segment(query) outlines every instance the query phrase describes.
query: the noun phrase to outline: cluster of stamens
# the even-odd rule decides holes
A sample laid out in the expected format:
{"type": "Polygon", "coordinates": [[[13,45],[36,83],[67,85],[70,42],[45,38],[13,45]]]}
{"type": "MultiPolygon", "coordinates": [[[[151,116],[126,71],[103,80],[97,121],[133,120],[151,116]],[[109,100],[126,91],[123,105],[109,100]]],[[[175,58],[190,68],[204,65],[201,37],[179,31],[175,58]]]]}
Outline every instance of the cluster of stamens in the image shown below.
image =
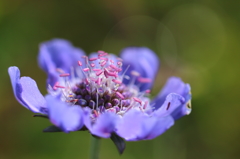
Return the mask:
{"type": "Polygon", "coordinates": [[[139,73],[133,70],[131,78],[125,75],[128,68],[122,73],[122,59],[118,58],[112,58],[111,60],[111,55],[103,51],[98,51],[97,57],[89,58],[86,56],[82,56],[84,63],[78,60],[78,68],[72,69],[72,73],[67,73],[62,70],[58,69],[60,80],[52,87],[50,87],[50,92],[57,94],[61,92],[61,99],[71,105],[78,105],[82,107],[88,107],[92,109],[92,113],[94,118],[95,118],[100,114],[106,111],[114,112],[120,115],[122,115],[132,108],[137,108],[144,112],[148,109],[149,104],[149,100],[146,96],[150,93],[150,89],[143,92],[140,92],[138,87],[134,84],[136,80],[142,83],[150,82],[150,79],[145,78],[141,77],[139,73]],[[124,78],[131,80],[128,85],[123,84],[122,82],[124,78]]]}

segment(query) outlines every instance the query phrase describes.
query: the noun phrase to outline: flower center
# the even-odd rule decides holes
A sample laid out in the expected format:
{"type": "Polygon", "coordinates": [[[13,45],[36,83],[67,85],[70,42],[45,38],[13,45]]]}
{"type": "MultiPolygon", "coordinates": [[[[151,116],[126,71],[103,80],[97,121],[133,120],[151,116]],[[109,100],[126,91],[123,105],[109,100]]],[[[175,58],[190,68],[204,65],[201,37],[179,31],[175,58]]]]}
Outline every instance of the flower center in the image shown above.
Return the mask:
{"type": "Polygon", "coordinates": [[[70,77],[70,73],[66,73],[59,69],[58,70],[60,73],[60,80],[51,88],[55,94],[61,93],[61,99],[71,105],[78,105],[82,107],[87,107],[91,108],[94,116],[96,117],[100,114],[107,111],[113,112],[122,115],[129,110],[134,108],[139,109],[142,111],[146,111],[149,107],[149,99],[147,96],[150,92],[150,90],[146,90],[145,92],[140,92],[138,87],[134,84],[136,80],[142,83],[150,82],[150,79],[140,77],[139,73],[135,71],[131,71],[132,77],[124,76],[128,68],[122,73],[122,59],[114,57],[103,51],[98,51],[97,57],[89,58],[87,56],[83,56],[85,63],[78,61],[79,67],[72,72],[70,77]],[[123,84],[122,82],[125,77],[130,80],[128,85],[123,84]]]}

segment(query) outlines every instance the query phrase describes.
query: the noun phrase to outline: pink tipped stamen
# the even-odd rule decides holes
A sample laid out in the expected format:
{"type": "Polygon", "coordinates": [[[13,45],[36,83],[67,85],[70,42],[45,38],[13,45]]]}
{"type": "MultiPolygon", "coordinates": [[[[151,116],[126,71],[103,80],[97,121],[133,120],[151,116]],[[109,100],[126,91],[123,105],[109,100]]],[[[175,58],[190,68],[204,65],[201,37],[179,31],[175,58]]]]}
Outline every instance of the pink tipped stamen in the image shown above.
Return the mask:
{"type": "Polygon", "coordinates": [[[122,71],[121,70],[121,69],[116,67],[115,65],[111,64],[110,67],[118,72],[122,71]]]}
{"type": "Polygon", "coordinates": [[[102,67],[108,62],[105,61],[104,61],[100,64],[102,67]]]}
{"type": "Polygon", "coordinates": [[[96,81],[96,82],[99,86],[101,83],[101,78],[98,78],[96,81]]]}
{"type": "Polygon", "coordinates": [[[148,101],[146,101],[144,105],[143,109],[146,109],[147,105],[148,105],[148,101]]]}
{"type": "Polygon", "coordinates": [[[106,52],[105,51],[99,50],[97,52],[98,54],[102,54],[106,52]]]}
{"type": "Polygon", "coordinates": [[[66,88],[63,86],[57,85],[54,87],[59,88],[66,88]]]}
{"type": "Polygon", "coordinates": [[[142,104],[142,102],[139,98],[133,97],[133,100],[139,103],[140,104],[142,104]]]}
{"type": "Polygon", "coordinates": [[[116,92],[116,94],[119,98],[124,99],[124,97],[120,92],[116,92]]]}
{"type": "Polygon", "coordinates": [[[93,111],[94,114],[97,118],[99,114],[98,113],[96,110],[93,110],[93,111]]]}
{"type": "Polygon", "coordinates": [[[78,61],[78,65],[81,66],[82,66],[82,62],[80,61],[78,61]]]}
{"type": "Polygon", "coordinates": [[[89,61],[94,61],[98,59],[99,58],[95,57],[93,58],[89,58],[89,61]]]}
{"type": "Polygon", "coordinates": [[[108,72],[106,73],[110,76],[117,77],[118,76],[116,72],[108,72]]]}
{"type": "Polygon", "coordinates": [[[89,64],[92,66],[90,67],[95,67],[95,64],[93,63],[89,64]]]}
{"type": "Polygon", "coordinates": [[[148,89],[148,90],[145,91],[145,93],[150,93],[152,91],[148,89]]]}
{"type": "Polygon", "coordinates": [[[109,61],[108,60],[108,58],[100,57],[98,58],[101,60],[109,61]]]}
{"type": "Polygon", "coordinates": [[[85,72],[89,71],[89,68],[84,68],[83,71],[85,72]]]}
{"type": "Polygon", "coordinates": [[[139,77],[138,80],[139,82],[144,83],[150,83],[152,80],[148,78],[139,77]]]}
{"type": "Polygon", "coordinates": [[[117,64],[120,66],[122,66],[122,62],[118,61],[117,64]]]}
{"type": "Polygon", "coordinates": [[[95,75],[99,76],[104,72],[101,70],[95,73],[97,74],[95,75]]]}
{"type": "Polygon", "coordinates": [[[114,64],[114,61],[112,60],[109,61],[113,64],[114,64]]]}
{"type": "Polygon", "coordinates": [[[60,69],[61,68],[56,68],[56,71],[59,73],[65,73],[64,70],[60,69]]]}
{"type": "Polygon", "coordinates": [[[101,69],[93,69],[93,71],[97,71],[95,72],[101,71],[101,69]]]}
{"type": "Polygon", "coordinates": [[[117,84],[121,84],[123,82],[115,79],[114,79],[112,81],[117,84]]]}
{"type": "Polygon", "coordinates": [[[98,55],[100,57],[107,56],[109,54],[107,53],[103,53],[98,55]]]}
{"type": "Polygon", "coordinates": [[[66,77],[71,75],[68,73],[64,73],[59,75],[61,77],[66,77]]]}

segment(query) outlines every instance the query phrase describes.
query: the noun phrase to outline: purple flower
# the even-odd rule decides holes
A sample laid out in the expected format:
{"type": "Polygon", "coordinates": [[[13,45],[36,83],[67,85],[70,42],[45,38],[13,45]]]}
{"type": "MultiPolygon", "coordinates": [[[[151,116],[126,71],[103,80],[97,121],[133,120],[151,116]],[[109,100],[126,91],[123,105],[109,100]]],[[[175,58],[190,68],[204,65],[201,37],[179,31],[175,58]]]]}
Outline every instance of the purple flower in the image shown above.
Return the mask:
{"type": "Polygon", "coordinates": [[[20,77],[20,70],[16,67],[10,67],[8,71],[10,76],[15,97],[23,106],[35,113],[39,113],[48,117],[53,124],[64,132],[77,131],[84,128],[89,130],[93,135],[104,138],[109,138],[114,133],[128,141],[146,140],[155,138],[163,133],[173,125],[175,120],[191,112],[191,105],[190,103],[191,97],[189,84],[183,83],[180,78],[172,77],[168,80],[162,91],[151,101],[149,98],[149,94],[159,67],[159,62],[157,57],[154,52],[147,48],[143,47],[129,47],[122,50],[120,57],[101,51],[94,53],[87,57],[82,50],[74,47],[67,41],[59,39],[55,39],[41,44],[38,60],[40,67],[48,74],[47,83],[48,94],[44,97],[39,91],[35,81],[29,77],[20,77]]]}

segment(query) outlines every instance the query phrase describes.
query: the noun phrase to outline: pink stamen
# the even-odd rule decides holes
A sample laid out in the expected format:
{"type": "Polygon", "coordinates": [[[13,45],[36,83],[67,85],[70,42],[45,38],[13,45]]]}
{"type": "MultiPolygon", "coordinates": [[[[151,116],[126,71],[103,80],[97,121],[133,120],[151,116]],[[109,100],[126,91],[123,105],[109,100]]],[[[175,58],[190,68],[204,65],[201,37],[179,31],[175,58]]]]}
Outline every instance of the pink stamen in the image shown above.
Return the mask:
{"type": "Polygon", "coordinates": [[[108,58],[100,57],[98,58],[101,60],[109,61],[108,60],[108,58]]]}
{"type": "Polygon", "coordinates": [[[150,93],[152,91],[148,89],[148,90],[145,91],[145,93],[150,93]]]}
{"type": "Polygon", "coordinates": [[[115,62],[112,60],[109,61],[113,64],[115,62]]]}
{"type": "Polygon", "coordinates": [[[60,69],[61,68],[56,68],[56,71],[59,73],[64,73],[64,70],[60,69]]]}
{"type": "Polygon", "coordinates": [[[146,101],[144,105],[143,109],[146,109],[147,105],[148,105],[148,101],[146,101]]]}
{"type": "Polygon", "coordinates": [[[59,88],[66,88],[63,86],[57,85],[54,87],[59,88]]]}
{"type": "Polygon", "coordinates": [[[144,83],[150,83],[152,80],[148,78],[139,77],[138,80],[139,82],[144,83]]]}
{"type": "Polygon", "coordinates": [[[84,68],[83,71],[85,72],[89,71],[89,68],[84,68]]]}
{"type": "Polygon", "coordinates": [[[96,75],[98,76],[102,74],[104,72],[101,70],[97,72],[96,75]]]}
{"type": "Polygon", "coordinates": [[[118,76],[116,72],[108,72],[106,73],[110,76],[117,77],[118,76]]]}
{"type": "Polygon", "coordinates": [[[101,78],[98,78],[96,81],[96,82],[99,86],[101,83],[101,78]]]}
{"type": "Polygon", "coordinates": [[[95,72],[101,71],[101,69],[93,69],[93,71],[97,71],[95,72]]]}
{"type": "Polygon", "coordinates": [[[119,98],[124,99],[124,97],[120,92],[116,92],[116,94],[119,98]]]}
{"type": "Polygon", "coordinates": [[[122,71],[121,70],[121,69],[116,67],[115,65],[111,64],[110,67],[118,72],[122,71]]]}
{"type": "Polygon", "coordinates": [[[106,56],[109,54],[105,52],[105,53],[100,54],[98,55],[99,57],[106,56]]]}
{"type": "Polygon", "coordinates": [[[105,61],[104,61],[100,64],[102,67],[108,62],[105,61]]]}
{"type": "Polygon", "coordinates": [[[89,58],[89,61],[94,61],[98,59],[99,58],[95,57],[93,58],[89,58]]]}
{"type": "Polygon", "coordinates": [[[142,102],[139,98],[133,97],[134,101],[138,102],[138,103],[142,104],[142,102]]]}
{"type": "Polygon", "coordinates": [[[123,82],[115,79],[111,80],[115,83],[120,84],[123,82]]]}
{"type": "Polygon", "coordinates": [[[78,65],[81,66],[82,66],[82,62],[80,61],[78,61],[78,65]]]}
{"type": "Polygon", "coordinates": [[[93,110],[93,111],[94,114],[97,118],[99,114],[98,113],[96,110],[93,110]]]}
{"type": "Polygon", "coordinates": [[[92,66],[90,67],[95,67],[95,64],[93,63],[89,64],[92,66]]]}
{"type": "Polygon", "coordinates": [[[104,54],[106,52],[101,50],[100,50],[96,51],[100,54],[104,54]]]}
{"type": "Polygon", "coordinates": [[[71,75],[68,73],[64,73],[59,75],[61,77],[66,77],[71,75]]]}
{"type": "Polygon", "coordinates": [[[122,64],[122,62],[118,61],[117,64],[121,66],[122,64]]]}

